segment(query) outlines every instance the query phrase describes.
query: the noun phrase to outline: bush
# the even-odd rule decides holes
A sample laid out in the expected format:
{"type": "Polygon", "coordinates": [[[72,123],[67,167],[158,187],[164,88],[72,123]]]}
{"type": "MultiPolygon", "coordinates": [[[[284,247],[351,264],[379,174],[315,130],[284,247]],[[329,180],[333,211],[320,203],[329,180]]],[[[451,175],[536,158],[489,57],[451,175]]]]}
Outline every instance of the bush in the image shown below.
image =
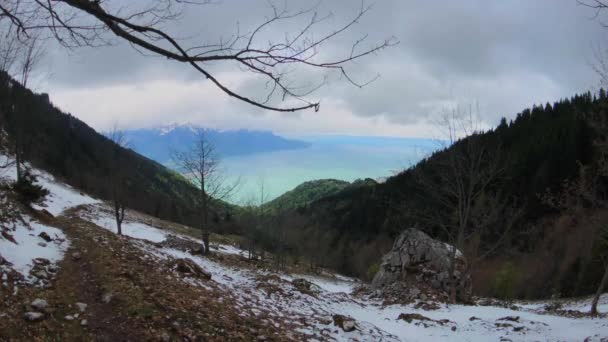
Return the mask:
{"type": "Polygon", "coordinates": [[[367,280],[372,280],[376,274],[379,270],[380,269],[380,265],[377,263],[373,263],[375,264],[370,265],[367,270],[366,275],[367,280]]]}
{"type": "Polygon", "coordinates": [[[31,171],[26,169],[23,172],[21,179],[17,181],[12,185],[12,189],[16,195],[19,202],[25,205],[37,204],[41,203],[44,199],[49,193],[48,190],[39,185],[35,184],[37,180],[36,176],[31,173],[31,171]]]}
{"type": "Polygon", "coordinates": [[[502,267],[498,273],[497,273],[493,283],[493,290],[494,296],[500,299],[509,300],[514,299],[516,295],[517,287],[519,283],[521,276],[520,272],[515,266],[512,262],[506,262],[502,267]]]}

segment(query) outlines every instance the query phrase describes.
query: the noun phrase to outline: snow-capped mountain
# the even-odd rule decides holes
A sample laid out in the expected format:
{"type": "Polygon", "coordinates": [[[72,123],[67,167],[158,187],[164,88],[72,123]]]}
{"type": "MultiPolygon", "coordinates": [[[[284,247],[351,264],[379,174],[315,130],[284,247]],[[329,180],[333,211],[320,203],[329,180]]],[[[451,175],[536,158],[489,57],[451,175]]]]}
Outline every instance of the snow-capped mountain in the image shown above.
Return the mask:
{"type": "Polygon", "coordinates": [[[170,162],[172,151],[178,151],[188,149],[196,139],[197,130],[204,129],[207,137],[214,146],[221,157],[240,156],[266,152],[296,149],[307,147],[308,143],[302,141],[287,139],[266,131],[234,130],[223,131],[205,128],[189,123],[179,124],[173,123],[165,126],[147,129],[128,130],[124,132],[131,148],[140,154],[164,164],[170,162]]]}

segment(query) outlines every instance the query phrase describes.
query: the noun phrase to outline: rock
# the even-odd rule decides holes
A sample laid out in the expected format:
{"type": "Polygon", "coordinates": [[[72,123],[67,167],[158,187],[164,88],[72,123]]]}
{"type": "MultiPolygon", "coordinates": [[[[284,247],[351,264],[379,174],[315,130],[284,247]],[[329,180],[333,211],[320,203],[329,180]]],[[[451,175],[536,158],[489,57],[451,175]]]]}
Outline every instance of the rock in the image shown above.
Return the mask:
{"type": "Polygon", "coordinates": [[[52,264],[46,267],[46,271],[49,273],[56,273],[59,269],[60,268],[56,265],[52,264]]]}
{"type": "Polygon", "coordinates": [[[9,232],[6,228],[2,230],[1,234],[3,238],[15,244],[17,244],[17,243],[14,238],[9,232]]]}
{"type": "Polygon", "coordinates": [[[198,265],[192,260],[188,258],[183,259],[178,259],[173,262],[172,267],[176,269],[178,272],[189,275],[209,280],[211,279],[211,274],[205,271],[198,265]]]}
{"type": "Polygon", "coordinates": [[[52,240],[52,238],[45,232],[41,232],[38,236],[47,242],[51,242],[52,240]]]}
{"type": "Polygon", "coordinates": [[[70,315],[66,315],[64,318],[65,320],[72,321],[74,320],[74,317],[70,315]]]}
{"type": "Polygon", "coordinates": [[[54,214],[53,216],[47,209],[42,209],[40,212],[42,215],[47,217],[48,218],[54,218],[54,214]]]}
{"type": "Polygon", "coordinates": [[[40,279],[47,279],[48,277],[48,276],[47,272],[43,270],[40,270],[33,273],[34,276],[40,279]]]}
{"type": "Polygon", "coordinates": [[[161,342],[170,342],[171,340],[171,338],[169,334],[165,332],[161,334],[160,339],[161,342]]]}
{"type": "Polygon", "coordinates": [[[85,312],[88,305],[84,303],[78,302],[75,304],[78,309],[81,313],[84,313],[85,312]]]}
{"type": "Polygon", "coordinates": [[[37,265],[46,266],[51,264],[49,260],[45,258],[37,258],[33,259],[34,264],[37,265]]]}
{"type": "Polygon", "coordinates": [[[507,317],[503,317],[496,320],[503,320],[515,322],[519,322],[520,317],[518,316],[505,316],[507,317]]]}
{"type": "Polygon", "coordinates": [[[354,331],[356,328],[355,320],[349,317],[337,314],[332,317],[333,319],[333,324],[336,326],[340,327],[343,331],[348,332],[354,331]]]}
{"type": "Polygon", "coordinates": [[[82,319],[84,320],[81,320],[80,325],[83,326],[88,326],[88,321],[86,319],[82,319]]]}
{"type": "Polygon", "coordinates": [[[113,296],[114,295],[110,292],[104,292],[101,297],[101,299],[102,303],[106,304],[110,303],[111,300],[113,296]]]}
{"type": "Polygon", "coordinates": [[[439,305],[436,303],[432,302],[430,303],[420,301],[422,302],[418,302],[415,306],[416,309],[421,309],[427,311],[431,311],[440,309],[440,305],[439,305]]]}
{"type": "MultiPolygon", "coordinates": [[[[402,232],[395,241],[391,250],[383,257],[379,270],[374,277],[371,286],[372,291],[381,290],[384,298],[391,297],[398,301],[410,302],[418,298],[440,298],[445,300],[449,298],[451,280],[449,274],[453,249],[451,245],[433,239],[423,232],[414,228],[410,228],[402,232]]],[[[454,279],[456,283],[456,299],[461,302],[470,302],[472,297],[472,283],[470,275],[466,272],[467,268],[467,263],[462,253],[456,251],[454,279]]]]}
{"type": "Polygon", "coordinates": [[[260,341],[266,341],[267,339],[267,337],[263,335],[261,335],[257,337],[257,340],[260,341]]]}
{"type": "Polygon", "coordinates": [[[413,320],[426,321],[431,321],[433,320],[429,318],[420,314],[415,313],[407,314],[403,313],[398,316],[398,320],[403,320],[407,322],[407,323],[411,323],[413,320]]]}
{"type": "Polygon", "coordinates": [[[44,311],[47,307],[48,306],[48,302],[47,301],[43,299],[38,298],[31,302],[30,306],[35,309],[40,311],[44,311]]]}
{"type": "Polygon", "coordinates": [[[300,292],[308,294],[316,294],[320,292],[320,288],[318,286],[307,280],[302,278],[297,278],[292,280],[292,285],[300,292]]]}
{"type": "Polygon", "coordinates": [[[544,308],[545,311],[552,312],[562,309],[563,305],[562,303],[558,302],[553,302],[545,305],[544,308]]]}
{"type": "Polygon", "coordinates": [[[44,318],[44,314],[39,312],[26,312],[24,315],[24,319],[31,322],[36,321],[42,320],[44,318]]]}
{"type": "Polygon", "coordinates": [[[71,254],[72,258],[72,259],[76,260],[80,260],[81,258],[81,253],[79,252],[75,252],[71,254]]]}
{"type": "Polygon", "coordinates": [[[38,245],[42,247],[46,247],[47,245],[47,244],[43,242],[39,242],[38,245]]]}

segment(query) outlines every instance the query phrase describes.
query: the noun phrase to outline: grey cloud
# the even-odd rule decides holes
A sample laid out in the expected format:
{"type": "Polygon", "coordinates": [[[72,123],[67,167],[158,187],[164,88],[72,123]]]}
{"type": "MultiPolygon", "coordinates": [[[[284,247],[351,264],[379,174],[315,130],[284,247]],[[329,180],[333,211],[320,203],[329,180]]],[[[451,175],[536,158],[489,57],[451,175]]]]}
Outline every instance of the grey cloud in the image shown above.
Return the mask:
{"type": "MultiPolygon", "coordinates": [[[[474,0],[449,1],[431,0],[377,0],[373,10],[345,35],[323,50],[326,57],[338,56],[349,50],[353,41],[367,33],[369,44],[394,35],[400,42],[398,46],[349,66],[356,78],[365,79],[380,72],[381,78],[370,86],[358,89],[334,78],[328,86],[313,96],[335,103],[340,102],[357,117],[382,117],[396,124],[405,125],[417,123],[447,104],[471,101],[478,101],[484,110],[483,115],[486,122],[495,123],[500,116],[511,116],[524,107],[553,100],[586,90],[595,85],[596,78],[589,66],[593,44],[602,44],[608,31],[590,17],[593,13],[577,4],[576,0],[522,0],[500,1],[474,0]]],[[[117,41],[116,46],[76,50],[66,59],[64,50],[53,50],[51,87],[97,87],[110,84],[141,84],[160,79],[171,79],[183,82],[200,81],[200,76],[186,66],[159,58],[141,56],[127,44],[117,41]]],[[[190,42],[228,38],[235,33],[237,25],[243,30],[253,27],[269,13],[265,1],[225,0],[219,4],[188,11],[182,20],[167,27],[171,31],[191,38],[190,42]]],[[[360,3],[352,0],[326,0],[319,6],[322,12],[334,12],[335,16],[318,28],[326,30],[336,27],[356,11],[360,3]]],[[[247,80],[237,88],[257,97],[263,96],[263,89],[259,82],[247,80]]],[[[266,33],[262,38],[276,38],[296,29],[300,23],[291,23],[266,33]]],[[[258,110],[229,101],[230,107],[223,111],[263,115],[258,110]]],[[[299,74],[298,79],[301,83],[314,82],[321,74],[299,74]]],[[[239,71],[236,66],[215,66],[218,73],[239,71]]],[[[293,0],[286,3],[288,7],[295,9],[308,4],[293,0]]]]}

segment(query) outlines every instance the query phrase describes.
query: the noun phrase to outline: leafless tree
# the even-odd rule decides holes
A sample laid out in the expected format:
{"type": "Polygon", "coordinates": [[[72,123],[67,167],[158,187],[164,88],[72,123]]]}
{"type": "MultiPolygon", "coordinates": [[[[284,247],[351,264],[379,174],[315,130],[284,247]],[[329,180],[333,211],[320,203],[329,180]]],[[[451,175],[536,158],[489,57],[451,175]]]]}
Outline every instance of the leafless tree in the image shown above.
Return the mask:
{"type": "MultiPolygon", "coordinates": [[[[455,273],[459,250],[465,254],[470,267],[473,260],[491,253],[495,247],[487,248],[480,254],[478,243],[472,243],[489,230],[494,223],[502,221],[508,227],[512,226],[517,215],[517,210],[497,193],[489,190],[503,176],[503,170],[499,146],[491,147],[484,144],[480,139],[478,120],[474,116],[473,110],[470,106],[467,111],[453,110],[445,113],[440,122],[440,128],[444,131],[446,150],[425,161],[423,166],[413,170],[413,174],[417,188],[417,198],[433,205],[406,208],[405,213],[409,220],[413,220],[426,228],[435,228],[442,232],[452,246],[451,250],[449,275],[450,283],[450,301],[454,303],[457,298],[455,273]],[[506,211],[510,212],[510,217],[504,217],[506,211]],[[467,246],[476,246],[467,250],[467,246]],[[509,221],[508,226],[505,221],[509,221]]],[[[495,242],[502,242],[508,232],[506,228],[495,242]]]]}
{"type": "Polygon", "coordinates": [[[398,43],[392,37],[376,43],[366,44],[367,35],[363,34],[340,56],[329,59],[320,52],[323,47],[339,39],[359,22],[371,8],[363,3],[355,15],[343,24],[322,34],[318,34],[319,26],[331,16],[318,14],[316,6],[296,11],[289,11],[286,6],[280,7],[269,0],[270,15],[258,25],[243,33],[239,27],[230,39],[213,42],[208,39],[180,39],[164,29],[167,23],[178,21],[183,11],[193,7],[208,4],[211,0],[151,0],[142,7],[132,4],[125,6],[111,0],[54,0],[50,1],[30,0],[4,0],[0,5],[0,18],[8,21],[15,26],[20,37],[29,37],[35,31],[43,32],[68,48],[108,44],[112,35],[128,42],[140,52],[165,57],[171,60],[188,65],[228,95],[246,103],[266,110],[290,112],[307,109],[319,110],[319,102],[307,98],[327,81],[325,77],[312,84],[294,82],[292,74],[296,67],[310,70],[335,71],[350,84],[361,87],[374,80],[377,76],[361,81],[355,80],[349,71],[350,67],[356,68],[353,62],[376,53],[398,43]],[[266,94],[260,98],[254,98],[230,88],[211,71],[210,64],[230,65],[241,71],[251,73],[266,81],[266,94]],[[282,24],[300,24],[301,28],[277,41],[269,41],[262,35],[282,24]],[[295,100],[284,107],[270,102],[295,100]]]}
{"type": "Polygon", "coordinates": [[[220,166],[220,159],[214,146],[209,140],[204,129],[198,129],[196,133],[196,140],[189,150],[185,151],[174,151],[172,157],[174,162],[200,190],[199,206],[200,214],[200,228],[202,233],[203,249],[203,253],[206,255],[210,253],[209,244],[210,231],[209,222],[209,215],[212,202],[226,199],[234,192],[238,185],[238,181],[232,182],[228,182],[223,171],[220,166]]]}
{"type": "Polygon", "coordinates": [[[117,230],[117,235],[122,235],[122,224],[124,220],[126,207],[125,198],[125,171],[123,168],[123,161],[124,153],[123,149],[128,147],[128,142],[124,133],[124,132],[119,129],[117,124],[115,124],[110,132],[109,131],[108,137],[113,143],[111,150],[111,171],[112,173],[108,179],[110,183],[114,213],[117,230]]]}

